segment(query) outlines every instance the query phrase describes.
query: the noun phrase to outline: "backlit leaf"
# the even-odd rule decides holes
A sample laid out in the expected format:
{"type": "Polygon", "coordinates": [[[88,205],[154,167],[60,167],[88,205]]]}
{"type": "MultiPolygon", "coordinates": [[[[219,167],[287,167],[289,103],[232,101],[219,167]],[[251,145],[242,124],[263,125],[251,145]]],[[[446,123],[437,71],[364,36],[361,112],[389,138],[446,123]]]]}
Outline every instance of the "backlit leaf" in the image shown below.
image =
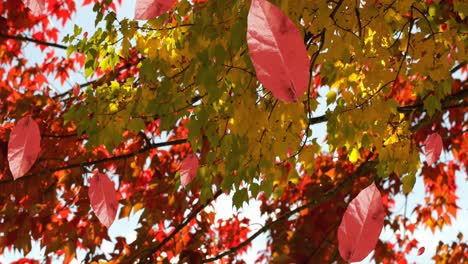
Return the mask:
{"type": "Polygon", "coordinates": [[[309,65],[310,63],[307,51],[303,42],[303,38],[293,22],[277,7],[265,0],[253,0],[248,15],[247,40],[250,56],[256,72],[257,77],[264,87],[270,90],[274,97],[286,102],[296,102],[308,87],[309,75],[309,65]]]}
{"type": "Polygon", "coordinates": [[[40,146],[41,138],[39,128],[37,124],[31,116],[27,116],[18,121],[18,122],[11,132],[8,144],[8,159],[10,170],[14,178],[17,179],[25,175],[33,165],[37,158],[40,151],[40,146]]]}
{"type": "Polygon", "coordinates": [[[349,155],[349,160],[354,163],[358,160],[359,160],[360,156],[360,153],[358,149],[357,148],[353,148],[350,154],[349,155]]]}
{"type": "Polygon", "coordinates": [[[374,183],[373,183],[362,191],[350,202],[339,226],[338,233],[339,252],[343,259],[349,262],[355,262],[363,260],[374,248],[376,244],[383,227],[384,221],[384,210],[379,190],[376,187],[374,183]]]}
{"type": "Polygon", "coordinates": [[[80,90],[80,85],[77,83],[75,83],[72,89],[73,94],[77,97],[79,96],[81,91],[80,90]]]}
{"type": "Polygon", "coordinates": [[[36,16],[38,16],[44,13],[45,9],[45,0],[24,0],[24,5],[30,9],[32,13],[36,16]]]}
{"type": "Polygon", "coordinates": [[[101,173],[97,173],[89,179],[89,186],[88,195],[90,200],[91,206],[95,214],[98,218],[100,222],[109,228],[114,221],[117,211],[118,207],[118,203],[117,194],[115,190],[114,183],[109,179],[107,175],[101,173]]]}
{"type": "Polygon", "coordinates": [[[442,140],[441,136],[437,133],[432,133],[428,138],[425,143],[425,155],[426,161],[428,164],[430,166],[436,162],[439,158],[442,150],[442,140]]]}
{"type": "Polygon", "coordinates": [[[137,0],[135,10],[135,17],[133,17],[137,20],[147,20],[155,18],[165,13],[172,8],[172,6],[178,1],[176,0],[137,0]]]}
{"type": "Polygon", "coordinates": [[[180,170],[181,184],[184,186],[188,185],[195,177],[197,174],[198,167],[199,165],[199,161],[196,155],[192,154],[190,154],[182,161],[180,170]]]}

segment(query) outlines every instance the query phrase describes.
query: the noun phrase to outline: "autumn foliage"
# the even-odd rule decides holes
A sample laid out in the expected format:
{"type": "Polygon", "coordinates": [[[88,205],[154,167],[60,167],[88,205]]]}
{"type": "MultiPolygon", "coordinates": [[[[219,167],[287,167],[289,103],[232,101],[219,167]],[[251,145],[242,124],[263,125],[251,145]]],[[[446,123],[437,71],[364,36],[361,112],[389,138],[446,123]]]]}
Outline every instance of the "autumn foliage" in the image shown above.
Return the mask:
{"type": "Polygon", "coordinates": [[[17,248],[26,256],[34,242],[45,248],[45,259],[20,259],[15,263],[50,262],[57,256],[66,264],[77,258],[78,249],[87,252],[82,262],[109,261],[117,263],[201,263],[218,261],[222,263],[243,263],[243,255],[260,234],[268,234],[266,250],[257,253],[257,262],[288,263],[338,263],[359,261],[370,255],[378,263],[407,263],[410,254],[429,255],[436,263],[460,263],[468,261],[468,246],[462,233],[451,243],[438,242],[435,254],[420,246],[414,231],[420,228],[435,232],[453,224],[460,209],[455,178],[460,176],[466,184],[468,160],[468,95],[466,54],[468,5],[462,1],[425,1],[197,0],[137,0],[133,18],[118,19],[120,0],[5,0],[0,2],[0,198],[0,255],[17,248]],[[265,222],[247,218],[240,212],[227,219],[218,218],[211,205],[222,195],[229,195],[235,208],[239,208],[252,199],[260,202],[265,222]],[[110,240],[108,229],[117,220],[137,213],[141,213],[136,239],[114,238],[114,251],[105,254],[100,250],[104,240],[110,240]],[[416,181],[423,182],[425,203],[417,204],[412,212],[395,211],[396,197],[411,197],[416,181]],[[71,19],[81,6],[93,6],[96,28],[95,32],[83,32],[79,22],[71,19]],[[65,25],[76,24],[73,31],[59,40],[59,30],[52,21],[65,25]],[[378,239],[384,228],[394,234],[392,242],[378,239]],[[88,81],[77,84],[72,76],[84,75],[88,81]],[[322,138],[320,124],[326,125],[326,135],[322,138]],[[36,47],[35,57],[26,49],[36,47]]]}

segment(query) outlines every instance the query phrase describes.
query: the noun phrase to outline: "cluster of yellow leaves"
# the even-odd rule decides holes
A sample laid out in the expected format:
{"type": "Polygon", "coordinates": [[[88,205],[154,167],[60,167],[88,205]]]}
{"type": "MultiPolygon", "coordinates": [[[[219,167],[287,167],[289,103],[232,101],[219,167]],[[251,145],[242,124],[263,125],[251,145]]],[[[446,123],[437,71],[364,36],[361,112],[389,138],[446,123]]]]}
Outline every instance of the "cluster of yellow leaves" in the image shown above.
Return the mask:
{"type": "MultiPolygon", "coordinates": [[[[308,171],[314,166],[311,161],[320,148],[315,139],[310,137],[307,146],[301,147],[302,140],[307,131],[309,111],[314,111],[318,102],[316,98],[303,98],[301,103],[289,104],[278,102],[256,82],[254,70],[249,59],[246,44],[246,19],[250,1],[217,1],[209,5],[198,5],[186,0],[181,0],[170,15],[163,15],[142,25],[132,21],[124,20],[119,22],[118,32],[122,41],[102,48],[95,46],[100,55],[117,48],[121,57],[128,58],[133,46],[144,58],[138,65],[140,72],[138,105],[124,105],[119,101],[109,104],[109,111],[128,119],[132,115],[161,116],[161,128],[170,132],[171,126],[183,117],[189,117],[189,139],[195,151],[202,151],[202,137],[209,139],[211,148],[202,167],[207,183],[219,173],[226,174],[225,185],[268,175],[282,177],[273,164],[278,160],[285,161],[300,148],[301,153],[294,157],[308,171]]],[[[465,60],[466,38],[466,26],[453,20],[441,21],[437,1],[429,7],[425,1],[345,1],[289,0],[291,1],[271,1],[281,8],[306,36],[308,51],[316,66],[321,65],[320,76],[323,84],[330,88],[327,96],[328,142],[331,151],[344,147],[348,149],[350,161],[358,162],[361,148],[379,151],[380,170],[383,176],[395,173],[401,176],[414,174],[419,166],[419,158],[411,139],[411,126],[408,115],[397,112],[399,104],[395,99],[386,97],[393,83],[402,78],[413,86],[410,95],[421,98],[435,91],[434,111],[438,108],[437,103],[448,93],[450,70],[454,63],[465,60]]],[[[466,4],[454,0],[455,11],[464,16],[466,12],[466,4]]],[[[114,118],[105,122],[120,122],[114,118]]],[[[119,39],[113,35],[107,38],[119,39]]]]}

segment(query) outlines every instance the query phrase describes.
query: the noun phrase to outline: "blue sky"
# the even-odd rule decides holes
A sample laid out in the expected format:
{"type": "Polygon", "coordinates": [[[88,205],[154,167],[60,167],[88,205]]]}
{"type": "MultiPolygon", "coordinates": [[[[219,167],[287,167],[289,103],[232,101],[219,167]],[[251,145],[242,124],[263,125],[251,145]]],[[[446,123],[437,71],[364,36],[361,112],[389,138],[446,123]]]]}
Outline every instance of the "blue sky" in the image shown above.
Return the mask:
{"type": "MultiPolygon", "coordinates": [[[[438,241],[450,242],[456,239],[457,234],[461,231],[467,238],[468,234],[468,186],[465,175],[458,174],[456,180],[458,188],[457,193],[460,199],[458,217],[450,227],[446,227],[442,232],[438,231],[433,235],[429,230],[417,229],[414,236],[420,241],[420,245],[425,247],[425,253],[418,257],[415,251],[410,254],[410,260],[419,263],[431,263],[431,257],[434,253],[438,241]]],[[[136,234],[135,229],[138,225],[138,221],[141,211],[132,217],[118,220],[110,227],[109,232],[111,238],[118,236],[126,237],[128,242],[134,241],[136,234]]],[[[408,195],[408,218],[414,219],[416,215],[410,213],[415,206],[424,202],[424,189],[422,177],[418,176],[413,192],[408,195]]],[[[96,29],[94,25],[94,18],[89,18],[93,8],[89,6],[84,8],[79,8],[78,13],[73,16],[72,21],[78,23],[83,29],[91,34],[96,29]]],[[[222,195],[213,205],[213,210],[217,212],[217,218],[226,219],[239,212],[232,209],[231,197],[222,195]]],[[[245,204],[239,213],[255,221],[260,225],[252,225],[252,233],[264,223],[265,217],[260,216],[259,207],[260,203],[252,200],[249,204],[245,204]]],[[[245,258],[248,263],[253,263],[257,256],[257,252],[265,248],[267,234],[263,234],[254,241],[245,258]]],[[[132,19],[135,4],[135,0],[123,0],[123,7],[118,7],[117,15],[119,19],[126,17],[132,19]]],[[[0,255],[0,263],[7,263],[23,257],[23,253],[6,250],[4,255],[0,255]]],[[[317,124],[312,127],[314,136],[319,138],[318,142],[323,142],[326,130],[325,124],[317,124]]],[[[25,55],[40,61],[42,57],[38,48],[31,44],[25,50],[25,55]]],[[[318,116],[324,113],[326,104],[325,100],[328,89],[324,87],[318,90],[323,99],[314,115],[318,116]]],[[[39,258],[44,255],[45,250],[40,250],[38,243],[33,243],[33,249],[27,256],[33,258],[39,258]]],[[[405,202],[404,195],[399,195],[396,201],[395,213],[402,214],[405,202]]],[[[57,82],[53,82],[54,88],[60,92],[68,90],[72,87],[73,83],[66,83],[62,86],[57,82]]],[[[394,231],[384,230],[380,239],[394,241],[394,231]]],[[[71,79],[81,84],[89,80],[84,79],[84,74],[74,74],[71,79]]],[[[73,32],[73,24],[69,23],[61,31],[62,37],[69,33],[73,32]]],[[[110,242],[104,242],[103,247],[104,252],[111,252],[114,245],[110,242]]],[[[74,263],[81,263],[85,252],[78,251],[78,258],[74,263]]],[[[451,154],[443,153],[441,159],[446,160],[452,159],[451,154]]],[[[369,263],[370,256],[360,263],[369,263]]],[[[56,259],[55,263],[61,263],[60,259],[56,259]]],[[[54,23],[60,29],[60,23],[54,23]]],[[[66,53],[57,49],[57,53],[66,53]]],[[[79,0],[76,5],[82,4],[79,0]]]]}

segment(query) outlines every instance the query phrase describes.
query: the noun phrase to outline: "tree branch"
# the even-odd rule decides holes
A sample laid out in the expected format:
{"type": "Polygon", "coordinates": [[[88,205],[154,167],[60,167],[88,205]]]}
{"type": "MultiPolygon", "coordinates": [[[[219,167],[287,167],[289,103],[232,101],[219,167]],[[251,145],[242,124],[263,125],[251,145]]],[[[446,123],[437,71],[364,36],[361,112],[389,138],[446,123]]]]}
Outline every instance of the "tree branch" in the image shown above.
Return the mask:
{"type": "Polygon", "coordinates": [[[460,63],[449,71],[453,74],[462,68],[466,66],[467,62],[468,61],[464,61],[460,63]]]}
{"type": "MultiPolygon", "coordinates": [[[[310,95],[313,76],[313,71],[315,67],[316,63],[316,61],[321,52],[324,45],[325,39],[326,30],[325,28],[321,30],[320,37],[320,42],[319,46],[317,50],[313,55],[310,66],[309,67],[309,79],[307,89],[307,100],[306,104],[307,112],[307,116],[311,116],[310,95]]],[[[310,127],[312,123],[312,118],[309,118],[309,121],[305,130],[305,135],[306,135],[302,141],[297,151],[290,157],[294,157],[296,156],[302,151],[305,146],[307,142],[307,135],[308,135],[310,131],[310,127]]],[[[270,114],[271,116],[271,111],[270,114]]]]}
{"type": "Polygon", "coordinates": [[[0,38],[6,39],[10,39],[24,41],[32,42],[37,44],[46,46],[53,47],[66,50],[68,47],[64,45],[56,43],[53,43],[45,41],[35,39],[20,35],[16,36],[5,34],[0,33],[0,38]]]}
{"type": "MultiPolygon", "coordinates": [[[[24,180],[30,177],[38,174],[47,173],[51,173],[63,170],[99,164],[128,158],[132,157],[136,155],[141,154],[153,149],[165,146],[168,146],[182,144],[187,142],[187,139],[180,139],[176,140],[170,141],[165,142],[157,143],[149,145],[136,151],[121,155],[114,156],[107,158],[78,163],[73,163],[65,166],[54,168],[44,170],[37,172],[33,172],[29,173],[22,177],[14,181],[17,182],[24,180]]],[[[8,179],[0,181],[0,184],[4,184],[6,183],[13,182],[15,179],[8,179]]]]}
{"type": "Polygon", "coordinates": [[[333,21],[334,19],[334,18],[336,14],[336,13],[341,6],[343,4],[344,0],[340,0],[340,1],[335,4],[337,4],[334,8],[330,14],[330,17],[333,21]]]}
{"type": "Polygon", "coordinates": [[[41,137],[44,138],[65,138],[74,137],[78,135],[76,133],[72,133],[73,134],[54,135],[56,134],[42,134],[41,137]]]}
{"type": "Polygon", "coordinates": [[[272,226],[288,219],[289,217],[306,209],[309,209],[319,205],[327,201],[337,195],[345,185],[353,181],[357,177],[359,176],[366,166],[363,165],[372,165],[372,162],[369,161],[373,154],[374,153],[370,153],[366,159],[366,160],[362,162],[358,168],[354,173],[339,185],[324,194],[317,199],[309,202],[290,211],[282,215],[276,219],[266,224],[252,235],[240,244],[229,249],[214,257],[206,259],[202,262],[205,263],[212,262],[220,259],[224,257],[235,253],[235,252],[251,243],[253,240],[261,234],[269,230],[272,226]]]}
{"type": "MultiPolygon", "coordinates": [[[[468,103],[464,102],[456,104],[456,101],[463,100],[468,98],[468,90],[464,89],[457,93],[449,95],[442,100],[441,103],[442,107],[441,108],[442,110],[446,110],[454,108],[460,108],[467,107],[468,103]]],[[[424,103],[417,103],[413,105],[403,106],[397,107],[397,111],[401,113],[409,113],[415,111],[424,112],[424,103]]],[[[315,117],[309,119],[310,125],[313,125],[329,121],[327,115],[323,115],[315,117]]],[[[464,66],[459,67],[457,66],[451,70],[452,73],[464,66]]]]}
{"type": "Polygon", "coordinates": [[[394,83],[396,83],[401,71],[403,65],[407,58],[406,58],[408,55],[409,49],[411,42],[411,35],[412,37],[411,31],[414,25],[415,20],[413,16],[413,11],[411,8],[410,20],[410,24],[408,30],[407,44],[406,49],[404,53],[398,69],[395,76],[394,83]]]}
{"type": "MultiPolygon", "coordinates": [[[[441,101],[442,109],[445,110],[458,107],[466,107],[467,103],[463,102],[456,105],[457,101],[463,100],[467,98],[468,98],[468,90],[466,89],[458,92],[454,94],[449,95],[446,97],[441,101]]],[[[399,107],[397,109],[398,112],[403,113],[409,113],[413,111],[424,111],[424,104],[422,103],[417,103],[417,104],[399,107]]]]}
{"type": "Polygon", "coordinates": [[[149,257],[155,252],[160,250],[172,239],[186,226],[190,223],[190,221],[194,218],[212,202],[218,198],[223,192],[220,190],[215,193],[215,195],[204,204],[200,206],[195,210],[194,210],[179,224],[175,228],[169,235],[162,240],[159,244],[150,246],[143,248],[137,252],[136,252],[128,263],[134,263],[138,258],[140,263],[145,263],[148,257],[149,257]]]}
{"type": "MultiPolygon", "coordinates": [[[[96,79],[96,80],[89,81],[82,84],[79,84],[80,89],[81,89],[93,84],[99,80],[100,79],[96,79]]],[[[62,97],[67,95],[73,90],[68,90],[64,92],[53,96],[52,99],[54,99],[62,97]]]]}

